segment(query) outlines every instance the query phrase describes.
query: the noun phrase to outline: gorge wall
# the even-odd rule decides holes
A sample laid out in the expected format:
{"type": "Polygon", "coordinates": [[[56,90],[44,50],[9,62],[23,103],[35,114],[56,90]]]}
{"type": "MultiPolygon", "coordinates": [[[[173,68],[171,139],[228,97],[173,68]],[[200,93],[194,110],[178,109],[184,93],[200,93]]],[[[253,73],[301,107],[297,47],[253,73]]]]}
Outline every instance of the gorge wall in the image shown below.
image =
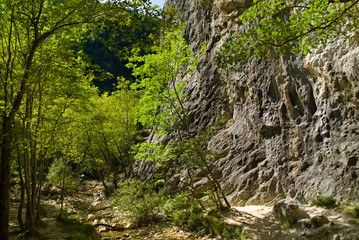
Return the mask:
{"type": "Polygon", "coordinates": [[[214,62],[215,55],[228,34],[242,30],[237,18],[249,5],[251,1],[243,0],[167,0],[165,6],[171,6],[181,11],[181,18],[188,23],[184,32],[185,38],[195,52],[200,53],[203,45],[207,45],[206,52],[202,54],[197,70],[185,78],[188,82],[186,89],[191,129],[200,130],[210,123],[216,121],[221,115],[226,121],[226,125],[209,143],[210,147],[225,156],[215,163],[216,172],[232,205],[268,203],[281,198],[290,197],[305,202],[319,195],[332,195],[347,201],[355,199],[359,193],[359,113],[359,32],[353,35],[353,42],[335,39],[325,47],[320,47],[306,57],[289,55],[261,61],[253,59],[246,64],[242,71],[236,71],[219,69],[214,62]]]}

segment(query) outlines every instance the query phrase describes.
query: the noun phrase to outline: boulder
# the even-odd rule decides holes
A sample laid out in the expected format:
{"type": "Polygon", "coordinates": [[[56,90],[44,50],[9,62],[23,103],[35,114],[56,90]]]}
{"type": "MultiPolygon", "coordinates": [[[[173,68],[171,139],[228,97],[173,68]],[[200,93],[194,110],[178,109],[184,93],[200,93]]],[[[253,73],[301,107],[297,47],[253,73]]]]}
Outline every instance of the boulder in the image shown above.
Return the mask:
{"type": "Polygon", "coordinates": [[[309,232],[310,233],[304,234],[311,239],[319,239],[317,240],[324,239],[328,239],[329,231],[327,227],[323,226],[322,226],[318,228],[316,228],[314,229],[309,232]]]}
{"type": "Polygon", "coordinates": [[[118,230],[126,228],[125,225],[126,224],[120,223],[115,223],[113,226],[114,229],[118,230]]]}
{"type": "Polygon", "coordinates": [[[311,218],[303,219],[300,222],[302,226],[302,228],[309,229],[315,229],[323,226],[330,223],[330,222],[327,217],[326,217],[322,215],[318,215],[311,218]]]}
{"type": "Polygon", "coordinates": [[[88,214],[87,217],[87,221],[92,221],[96,219],[95,215],[91,214],[88,214]]]}
{"type": "Polygon", "coordinates": [[[287,201],[282,201],[278,203],[273,207],[274,215],[277,220],[281,222],[283,222],[287,221],[292,224],[296,222],[300,218],[301,214],[301,212],[299,206],[296,202],[289,200],[285,200],[287,201]]]}
{"type": "Polygon", "coordinates": [[[104,226],[100,226],[98,229],[98,232],[102,233],[100,232],[106,232],[107,230],[108,229],[104,226]]]}
{"type": "Polygon", "coordinates": [[[317,228],[329,223],[329,222],[328,218],[322,215],[317,215],[319,216],[315,216],[311,218],[311,222],[313,226],[313,227],[317,228]]]}
{"type": "Polygon", "coordinates": [[[136,227],[136,225],[135,224],[130,222],[131,223],[126,223],[125,226],[126,229],[132,229],[136,227]]]}
{"type": "Polygon", "coordinates": [[[108,208],[109,206],[106,202],[96,201],[93,204],[92,202],[90,209],[96,211],[102,210],[108,208]]]}
{"type": "Polygon", "coordinates": [[[71,208],[67,210],[67,213],[71,215],[72,214],[76,214],[77,212],[75,209],[71,208]]]}

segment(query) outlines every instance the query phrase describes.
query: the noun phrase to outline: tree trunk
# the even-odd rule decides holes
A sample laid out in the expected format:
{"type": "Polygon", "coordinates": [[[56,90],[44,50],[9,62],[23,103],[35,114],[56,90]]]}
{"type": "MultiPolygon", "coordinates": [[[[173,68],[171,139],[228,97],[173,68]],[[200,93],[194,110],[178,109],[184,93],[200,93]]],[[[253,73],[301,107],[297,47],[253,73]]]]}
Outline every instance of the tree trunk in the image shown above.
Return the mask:
{"type": "Polygon", "coordinates": [[[19,225],[21,231],[25,231],[25,228],[22,215],[24,205],[25,193],[25,185],[22,173],[22,167],[21,161],[22,157],[20,151],[20,146],[19,148],[20,143],[18,142],[16,133],[14,134],[15,138],[16,146],[18,157],[18,173],[20,181],[21,190],[20,197],[20,201],[18,209],[18,215],[17,217],[19,225]]]}
{"type": "Polygon", "coordinates": [[[36,182],[33,182],[33,173],[34,169],[33,158],[31,151],[31,128],[32,128],[30,120],[32,116],[32,112],[31,101],[29,91],[27,91],[26,100],[26,104],[25,115],[23,120],[24,142],[24,165],[25,181],[27,201],[26,216],[26,224],[31,236],[35,235],[35,224],[36,226],[35,217],[35,213],[34,208],[35,210],[34,197],[34,189],[36,182]]]}
{"type": "Polygon", "coordinates": [[[215,190],[220,192],[225,203],[228,208],[232,207],[231,206],[228,200],[227,199],[225,194],[219,183],[213,174],[211,169],[207,162],[205,162],[205,165],[207,170],[209,174],[209,176],[211,176],[213,183],[218,189],[219,190],[215,190]]]}
{"type": "Polygon", "coordinates": [[[62,184],[61,199],[61,205],[60,212],[58,218],[59,219],[61,219],[63,211],[64,196],[65,192],[65,172],[66,164],[64,163],[62,175],[62,184]]]}
{"type": "Polygon", "coordinates": [[[1,159],[0,194],[0,239],[5,240],[9,239],[9,207],[10,201],[9,197],[10,179],[10,156],[11,150],[10,146],[11,142],[11,137],[10,133],[11,129],[11,118],[4,116],[3,121],[2,127],[3,129],[1,141],[1,159]]]}

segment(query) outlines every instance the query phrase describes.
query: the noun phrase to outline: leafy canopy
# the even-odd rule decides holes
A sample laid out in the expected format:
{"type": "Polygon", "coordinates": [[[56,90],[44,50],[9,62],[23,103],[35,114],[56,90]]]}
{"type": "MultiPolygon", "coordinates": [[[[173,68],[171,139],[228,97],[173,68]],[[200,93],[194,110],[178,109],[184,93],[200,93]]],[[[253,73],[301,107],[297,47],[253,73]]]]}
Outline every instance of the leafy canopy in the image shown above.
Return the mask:
{"type": "Polygon", "coordinates": [[[239,62],[245,63],[249,57],[263,58],[267,57],[271,54],[277,54],[290,52],[296,54],[302,53],[307,55],[315,47],[319,44],[325,45],[329,39],[335,36],[341,35],[349,38],[359,24],[358,20],[359,14],[358,4],[359,0],[352,1],[342,0],[301,0],[297,1],[279,0],[254,0],[253,5],[246,10],[239,18],[243,25],[244,31],[235,33],[229,37],[221,47],[217,57],[217,64],[222,68],[229,66],[234,66],[239,62]]]}
{"type": "Polygon", "coordinates": [[[197,61],[186,42],[182,36],[182,27],[172,32],[169,32],[158,47],[157,46],[152,50],[156,53],[141,56],[137,54],[130,59],[129,67],[133,69],[133,75],[138,78],[138,81],[132,85],[132,89],[142,90],[143,93],[140,102],[139,121],[144,125],[148,127],[156,127],[157,133],[169,132],[173,123],[178,120],[183,122],[186,112],[182,102],[185,96],[180,94],[185,84],[180,84],[176,82],[176,78],[180,75],[193,70],[196,66],[197,61]]]}

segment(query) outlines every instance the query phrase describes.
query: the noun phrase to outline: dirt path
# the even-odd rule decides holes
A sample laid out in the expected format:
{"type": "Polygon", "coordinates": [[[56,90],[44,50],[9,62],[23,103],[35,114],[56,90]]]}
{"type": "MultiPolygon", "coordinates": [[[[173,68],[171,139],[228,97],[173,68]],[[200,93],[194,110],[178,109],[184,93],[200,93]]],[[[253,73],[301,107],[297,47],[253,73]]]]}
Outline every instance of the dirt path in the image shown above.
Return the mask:
{"type": "Polygon", "coordinates": [[[306,205],[300,205],[300,208],[307,214],[308,219],[318,216],[326,216],[330,222],[327,226],[314,229],[306,229],[299,223],[286,230],[284,230],[279,222],[275,220],[272,208],[274,207],[258,205],[259,206],[254,206],[234,207],[230,215],[226,216],[226,220],[228,223],[242,226],[244,232],[246,232],[252,235],[253,239],[264,240],[293,240],[320,239],[327,240],[338,239],[359,240],[359,229],[358,220],[342,214],[337,211],[306,205]]]}

